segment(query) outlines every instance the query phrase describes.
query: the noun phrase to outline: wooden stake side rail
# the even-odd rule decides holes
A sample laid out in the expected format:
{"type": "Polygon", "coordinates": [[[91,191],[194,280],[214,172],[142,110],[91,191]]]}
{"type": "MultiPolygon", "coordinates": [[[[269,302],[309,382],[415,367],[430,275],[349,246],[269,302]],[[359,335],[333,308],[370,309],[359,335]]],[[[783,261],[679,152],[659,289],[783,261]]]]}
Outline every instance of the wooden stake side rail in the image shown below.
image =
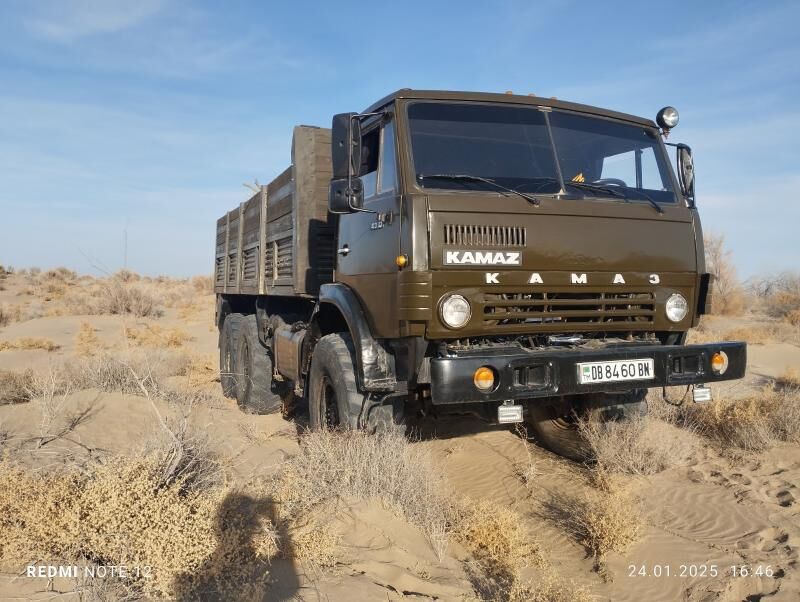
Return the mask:
{"type": "Polygon", "coordinates": [[[307,126],[299,126],[294,129],[292,148],[292,165],[249,199],[217,221],[214,275],[215,292],[225,294],[304,296],[315,296],[321,284],[332,281],[335,264],[335,216],[328,215],[327,206],[328,185],[332,174],[330,154],[331,130],[307,126]]]}

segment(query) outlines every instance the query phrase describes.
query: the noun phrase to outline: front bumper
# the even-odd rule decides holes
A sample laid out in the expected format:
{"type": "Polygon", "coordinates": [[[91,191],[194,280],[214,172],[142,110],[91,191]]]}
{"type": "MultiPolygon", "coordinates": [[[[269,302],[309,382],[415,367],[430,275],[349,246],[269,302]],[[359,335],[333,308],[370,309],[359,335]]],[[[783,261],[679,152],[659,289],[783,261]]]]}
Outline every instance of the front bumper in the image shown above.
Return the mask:
{"type": "Polygon", "coordinates": [[[744,375],[746,366],[746,344],[742,342],[722,342],[697,345],[623,345],[590,350],[552,349],[537,351],[526,351],[519,348],[502,348],[468,352],[456,356],[432,358],[430,364],[431,386],[431,399],[434,404],[499,401],[589,393],[626,391],[631,389],[708,383],[737,379],[744,375]],[[654,359],[654,377],[646,380],[631,380],[619,382],[584,384],[579,383],[577,363],[585,362],[643,359],[654,359]],[[473,383],[473,373],[481,366],[491,366],[497,375],[495,389],[486,393],[479,391],[473,383]],[[710,357],[717,351],[724,351],[730,360],[725,374],[717,375],[711,371],[710,357]]]}

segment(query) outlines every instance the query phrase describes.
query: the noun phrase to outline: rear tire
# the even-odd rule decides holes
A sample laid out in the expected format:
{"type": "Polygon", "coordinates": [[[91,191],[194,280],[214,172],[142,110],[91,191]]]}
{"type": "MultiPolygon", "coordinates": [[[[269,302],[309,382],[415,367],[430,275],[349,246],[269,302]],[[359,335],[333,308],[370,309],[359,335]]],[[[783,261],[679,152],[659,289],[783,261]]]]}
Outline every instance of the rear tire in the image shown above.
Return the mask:
{"type": "Polygon", "coordinates": [[[223,395],[228,398],[235,398],[237,395],[237,366],[235,348],[244,315],[237,313],[230,313],[225,318],[220,333],[219,341],[220,359],[219,363],[220,371],[220,379],[223,395]]]}
{"type": "Polygon", "coordinates": [[[256,414],[264,414],[278,411],[282,405],[282,398],[273,389],[273,365],[267,349],[259,340],[256,315],[248,315],[242,319],[239,331],[235,357],[239,377],[236,389],[236,397],[239,407],[246,412],[256,414]]]}
{"type": "Polygon", "coordinates": [[[630,420],[647,414],[646,389],[637,389],[627,393],[617,394],[601,394],[593,396],[581,396],[576,403],[568,404],[539,404],[535,401],[530,402],[526,423],[530,428],[536,441],[544,447],[557,454],[576,461],[588,461],[591,457],[591,448],[580,432],[577,419],[596,420],[603,424],[619,421],[630,420]]]}
{"type": "Polygon", "coordinates": [[[354,369],[354,348],[349,332],[325,335],[319,340],[313,351],[309,380],[309,423],[312,430],[319,430],[337,428],[355,428],[361,409],[366,398],[365,394],[359,392],[356,381],[354,369]]]}

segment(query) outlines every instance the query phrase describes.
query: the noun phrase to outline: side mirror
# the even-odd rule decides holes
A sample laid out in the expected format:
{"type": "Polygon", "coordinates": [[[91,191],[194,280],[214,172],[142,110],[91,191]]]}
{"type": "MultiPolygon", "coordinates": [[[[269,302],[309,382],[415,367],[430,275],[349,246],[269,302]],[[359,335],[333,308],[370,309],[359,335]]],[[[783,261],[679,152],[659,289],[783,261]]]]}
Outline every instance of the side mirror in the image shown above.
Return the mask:
{"type": "Polygon", "coordinates": [[[331,180],[329,187],[329,195],[328,204],[330,213],[339,214],[353,213],[363,208],[363,186],[360,177],[351,177],[335,178],[331,180]]]}
{"type": "Polygon", "coordinates": [[[332,120],[332,127],[331,150],[333,179],[345,178],[359,175],[361,156],[361,123],[357,113],[342,113],[334,116],[332,120]]]}
{"type": "Polygon", "coordinates": [[[692,152],[690,147],[684,144],[677,144],[677,162],[679,179],[683,194],[690,202],[694,206],[695,198],[695,176],[692,152]]]}

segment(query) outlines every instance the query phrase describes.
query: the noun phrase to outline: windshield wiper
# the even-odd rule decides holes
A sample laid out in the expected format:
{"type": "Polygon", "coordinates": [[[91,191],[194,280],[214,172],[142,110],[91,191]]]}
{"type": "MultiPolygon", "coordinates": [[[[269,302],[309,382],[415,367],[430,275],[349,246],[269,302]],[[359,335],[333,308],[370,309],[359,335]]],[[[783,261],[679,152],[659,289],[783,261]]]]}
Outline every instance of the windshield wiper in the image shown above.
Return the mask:
{"type": "Polygon", "coordinates": [[[492,179],[480,176],[465,174],[418,174],[417,178],[421,181],[425,179],[436,179],[467,182],[480,182],[489,184],[500,190],[515,194],[529,201],[535,206],[539,206],[540,203],[538,199],[525,193],[503,185],[492,179]]]}
{"type": "MultiPolygon", "coordinates": [[[[615,197],[621,198],[626,200],[626,202],[630,200],[628,196],[619,191],[607,187],[590,184],[569,181],[564,184],[580,189],[597,190],[608,194],[615,197]]],[[[648,195],[641,190],[635,189],[635,193],[639,194],[652,205],[659,214],[664,214],[664,212],[660,205],[648,195]]]]}

